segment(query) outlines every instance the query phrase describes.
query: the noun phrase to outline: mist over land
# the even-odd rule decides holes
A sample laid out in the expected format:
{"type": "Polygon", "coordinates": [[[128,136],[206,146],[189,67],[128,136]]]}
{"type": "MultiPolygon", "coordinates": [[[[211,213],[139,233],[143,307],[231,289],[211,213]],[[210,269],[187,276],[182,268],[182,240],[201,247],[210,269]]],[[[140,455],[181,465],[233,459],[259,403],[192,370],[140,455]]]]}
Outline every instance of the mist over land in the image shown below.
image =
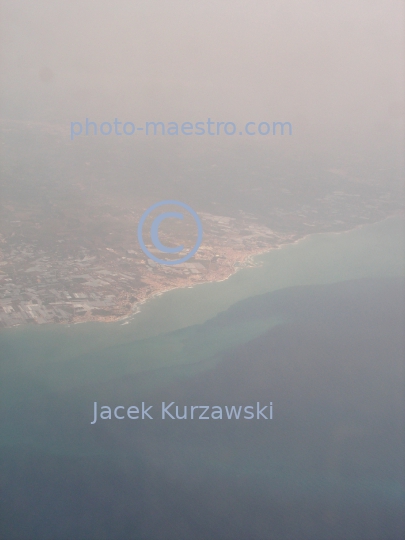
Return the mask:
{"type": "MultiPolygon", "coordinates": [[[[2,68],[4,73],[0,109],[2,131],[1,178],[1,325],[112,321],[127,316],[155,293],[225,278],[250,261],[250,256],[296,240],[310,233],[348,230],[360,224],[378,221],[403,209],[403,92],[401,4],[397,2],[343,2],[338,5],[307,2],[206,2],[194,7],[185,2],[121,2],[119,6],[93,1],[61,3],[5,1],[1,4],[4,21],[2,68]],[[204,245],[186,267],[171,269],[153,266],[139,248],[135,232],[142,212],[155,202],[168,199],[186,202],[203,216],[204,245]],[[254,121],[256,135],[230,136],[214,129],[214,136],[120,135],[85,134],[71,139],[71,123],[111,122],[117,119],[142,125],[148,122],[234,122],[238,127],[254,121]],[[259,123],[289,122],[291,133],[262,136],[256,131],[259,123]]],[[[162,234],[175,245],[175,229],[167,225],[162,234]]],[[[184,237],[187,246],[196,240],[191,228],[184,237]]]]}
{"type": "MultiPolygon", "coordinates": [[[[0,105],[2,133],[1,169],[1,326],[119,319],[138,309],[137,305],[158,292],[224,278],[249,261],[251,255],[291,242],[311,233],[347,230],[361,224],[379,221],[403,208],[403,60],[400,2],[341,2],[337,5],[317,2],[205,2],[196,6],[184,1],[122,2],[117,6],[105,1],[59,3],[3,0],[2,68],[4,75],[0,105]],[[135,232],[140,216],[152,203],[167,199],[184,201],[204,216],[205,245],[187,267],[171,270],[151,266],[139,248],[135,232]],[[102,122],[133,122],[138,126],[151,122],[234,122],[238,127],[254,121],[256,135],[179,136],[162,135],[104,136],[100,133],[71,138],[71,122],[85,124],[86,118],[100,126],[102,122]],[[289,122],[292,134],[262,136],[256,133],[259,122],[289,122]]],[[[183,240],[192,246],[196,234],[190,229],[183,240]]],[[[169,227],[162,232],[170,242],[175,232],[169,227]]]]}

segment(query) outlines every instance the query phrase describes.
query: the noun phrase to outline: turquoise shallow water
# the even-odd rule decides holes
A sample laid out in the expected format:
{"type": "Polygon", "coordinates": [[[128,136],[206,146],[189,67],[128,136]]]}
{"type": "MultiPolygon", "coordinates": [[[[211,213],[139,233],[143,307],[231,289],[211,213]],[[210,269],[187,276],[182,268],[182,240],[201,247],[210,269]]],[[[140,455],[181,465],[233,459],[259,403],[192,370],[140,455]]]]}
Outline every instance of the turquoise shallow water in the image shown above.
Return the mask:
{"type": "Polygon", "coordinates": [[[170,291],[149,301],[141,307],[141,312],[131,317],[128,324],[117,323],[89,323],[73,325],[51,325],[31,327],[19,327],[2,331],[0,335],[0,345],[3,357],[8,359],[7,365],[13,364],[13,370],[34,370],[96,351],[102,352],[104,348],[136,341],[201,323],[214,317],[238,301],[251,296],[297,285],[326,284],[365,277],[386,277],[403,275],[405,271],[404,220],[398,216],[370,225],[366,225],[344,233],[316,234],[255,258],[258,266],[241,270],[223,282],[208,283],[189,288],[170,291]]]}
{"type": "MultiPolygon", "coordinates": [[[[404,220],[397,216],[372,225],[367,225],[341,234],[317,234],[265,254],[256,258],[257,267],[242,269],[225,281],[171,291],[153,299],[142,306],[141,312],[129,319],[129,324],[115,323],[92,323],[72,325],[51,325],[8,329],[0,333],[1,367],[2,378],[8,382],[3,388],[1,400],[7,406],[36,392],[65,390],[103,382],[118,377],[151,372],[154,384],[166,383],[167,373],[156,370],[176,366],[182,367],[206,360],[229,347],[240,345],[283,322],[279,316],[261,320],[239,321],[227,329],[216,328],[216,316],[243,299],[293,286],[328,284],[367,277],[393,277],[405,274],[404,220]],[[206,326],[212,320],[214,324],[206,326]]],[[[141,386],[147,384],[144,379],[141,386]]]]}

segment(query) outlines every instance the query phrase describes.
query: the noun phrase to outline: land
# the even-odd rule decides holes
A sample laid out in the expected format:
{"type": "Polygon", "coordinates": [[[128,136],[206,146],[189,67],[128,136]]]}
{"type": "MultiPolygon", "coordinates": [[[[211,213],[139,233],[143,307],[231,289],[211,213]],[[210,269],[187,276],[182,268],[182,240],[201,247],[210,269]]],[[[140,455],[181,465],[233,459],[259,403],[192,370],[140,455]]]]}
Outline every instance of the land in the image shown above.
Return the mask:
{"type": "MultiPolygon", "coordinates": [[[[203,242],[195,256],[184,263],[172,266],[158,264],[146,256],[140,248],[135,233],[140,216],[135,212],[120,212],[120,218],[115,217],[117,212],[108,213],[103,207],[103,218],[110,217],[111,232],[107,236],[107,241],[96,236],[90,242],[87,236],[83,234],[82,242],[72,241],[72,230],[54,230],[55,242],[51,249],[42,249],[40,241],[31,239],[41,230],[38,216],[28,210],[16,212],[12,206],[8,205],[1,210],[7,217],[7,233],[0,236],[1,247],[0,274],[0,326],[7,327],[23,324],[72,323],[91,321],[114,321],[124,318],[140,309],[140,305],[155,295],[174,288],[189,287],[203,282],[224,280],[241,268],[254,264],[253,256],[298,240],[310,233],[330,230],[328,226],[321,227],[315,223],[316,211],[302,215],[305,224],[287,231],[273,230],[257,222],[252,216],[243,215],[239,219],[199,212],[204,232],[203,242]]],[[[174,231],[170,229],[162,234],[162,243],[175,245],[174,231]]],[[[343,223],[335,223],[335,230],[345,230],[343,223]]],[[[189,239],[192,246],[195,235],[191,230],[189,239]]],[[[368,222],[367,214],[357,224],[368,222]]],[[[280,217],[285,217],[279,209],[280,217]]]]}
{"type": "MultiPolygon", "coordinates": [[[[230,183],[228,165],[231,161],[226,149],[217,153],[218,163],[210,163],[210,154],[202,160],[197,154],[189,158],[180,155],[184,177],[174,168],[165,168],[162,181],[155,180],[163,173],[158,167],[160,160],[170,163],[173,147],[165,158],[164,148],[139,148],[135,163],[124,161],[133,149],[107,148],[104,156],[98,147],[73,148],[65,134],[50,126],[31,126],[5,122],[2,163],[0,221],[0,328],[26,324],[75,323],[90,321],[116,321],[137,312],[145,301],[165,291],[225,279],[241,268],[254,264],[253,256],[295,241],[313,233],[346,231],[363,224],[377,222],[404,209],[395,172],[388,167],[368,172],[358,164],[358,170],[346,164],[337,168],[302,171],[303,165],[278,164],[285,176],[277,176],[275,161],[270,175],[266,159],[245,175],[244,168],[249,158],[242,155],[230,183]],[[143,253],[137,240],[137,226],[144,211],[157,201],[176,197],[189,203],[200,216],[204,232],[203,241],[195,256],[182,264],[171,266],[156,263],[143,253]]],[[[197,235],[194,221],[169,219],[161,227],[161,241],[168,246],[185,245],[184,254],[194,245],[197,235]]],[[[157,257],[161,256],[149,242],[148,247],[157,257]]],[[[145,224],[146,243],[150,222],[145,224]]],[[[233,151],[235,164],[239,156],[233,151]]]]}
{"type": "MultiPolygon", "coordinates": [[[[92,247],[80,245],[73,247],[69,242],[69,234],[60,233],[54,249],[48,251],[38,248],[37,244],[24,241],[15,242],[16,231],[11,232],[8,239],[1,235],[0,288],[0,325],[7,327],[20,324],[69,323],[89,321],[112,321],[125,317],[139,309],[139,305],[155,295],[174,288],[187,287],[200,283],[225,279],[242,266],[252,264],[251,256],[294,240],[296,236],[279,234],[246,218],[239,221],[233,218],[200,213],[204,231],[204,240],[195,256],[186,262],[173,266],[159,264],[148,258],[140,248],[135,234],[137,221],[132,214],[122,215],[119,224],[128,235],[120,243],[112,238],[107,246],[95,241],[92,247]]],[[[9,220],[10,230],[15,228],[24,237],[23,230],[35,227],[27,214],[15,216],[23,219],[9,220]]],[[[13,207],[6,207],[7,212],[13,215],[13,207]]],[[[169,243],[162,234],[162,241],[169,243]]]]}

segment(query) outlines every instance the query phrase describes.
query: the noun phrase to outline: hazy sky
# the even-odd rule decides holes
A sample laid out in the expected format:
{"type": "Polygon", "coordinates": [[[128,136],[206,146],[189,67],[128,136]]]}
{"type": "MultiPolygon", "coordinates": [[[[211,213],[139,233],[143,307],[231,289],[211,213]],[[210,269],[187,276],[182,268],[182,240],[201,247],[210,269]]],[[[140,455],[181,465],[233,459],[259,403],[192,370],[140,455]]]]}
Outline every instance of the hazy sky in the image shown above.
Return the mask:
{"type": "Polygon", "coordinates": [[[370,141],[377,146],[379,140],[393,137],[403,117],[404,67],[404,2],[397,0],[273,0],[204,0],[196,3],[185,0],[114,0],[2,0],[2,117],[54,122],[80,120],[88,116],[99,121],[110,120],[117,116],[124,120],[196,121],[211,118],[228,121],[280,120],[293,122],[296,140],[318,143],[336,138],[370,141]]]}

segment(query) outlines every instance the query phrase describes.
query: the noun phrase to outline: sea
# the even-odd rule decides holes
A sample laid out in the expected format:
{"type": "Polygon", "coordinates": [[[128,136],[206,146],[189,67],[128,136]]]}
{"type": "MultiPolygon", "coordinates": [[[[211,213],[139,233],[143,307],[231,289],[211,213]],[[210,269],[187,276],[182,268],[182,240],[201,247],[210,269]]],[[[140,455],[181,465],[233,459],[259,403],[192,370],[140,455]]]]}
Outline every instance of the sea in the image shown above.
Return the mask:
{"type": "Polygon", "coordinates": [[[399,215],[374,224],[365,224],[347,232],[314,234],[256,257],[252,267],[242,268],[225,280],[169,291],[144,303],[138,312],[119,322],[14,327],[0,332],[1,370],[1,478],[5,496],[1,511],[0,532],[6,539],[180,539],[226,538],[403,539],[404,472],[403,468],[404,338],[405,220],[399,215]],[[209,406],[273,404],[273,420],[161,421],[158,414],[161,401],[187,406],[209,406]],[[142,402],[153,405],[154,421],[100,420],[92,425],[94,402],[109,407],[138,405],[142,402]]]}

